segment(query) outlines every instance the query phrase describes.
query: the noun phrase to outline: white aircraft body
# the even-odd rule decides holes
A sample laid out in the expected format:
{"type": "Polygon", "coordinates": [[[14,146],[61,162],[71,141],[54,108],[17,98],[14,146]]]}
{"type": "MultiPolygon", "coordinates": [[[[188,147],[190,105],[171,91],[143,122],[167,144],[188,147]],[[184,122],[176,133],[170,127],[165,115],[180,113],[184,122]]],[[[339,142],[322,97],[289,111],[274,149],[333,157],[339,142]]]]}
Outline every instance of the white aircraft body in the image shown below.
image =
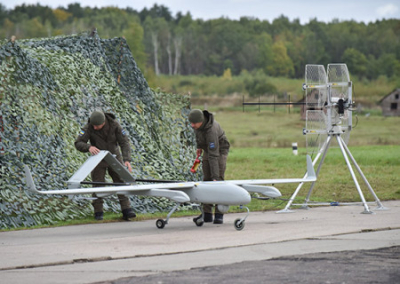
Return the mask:
{"type": "MultiPolygon", "coordinates": [[[[160,219],[156,220],[156,226],[161,229],[167,224],[170,217],[181,204],[188,203],[218,204],[219,209],[223,214],[229,210],[229,206],[234,205],[242,206],[250,203],[251,199],[250,193],[258,193],[269,198],[276,198],[281,196],[280,191],[276,188],[266,184],[295,183],[312,182],[317,180],[310,156],[307,156],[307,173],[304,178],[282,179],[231,180],[219,181],[179,182],[168,182],[145,184],[136,184],[137,180],[133,177],[125,167],[119,163],[117,159],[108,151],[100,151],[98,155],[90,156],[71,178],[67,181],[68,189],[41,191],[37,190],[29,168],[25,164],[25,172],[27,185],[29,190],[37,194],[66,195],[72,196],[76,195],[95,194],[97,198],[103,198],[113,194],[163,197],[176,202],[176,205],[169,213],[166,220],[160,219]],[[85,184],[84,180],[90,173],[103,159],[107,162],[112,169],[117,172],[125,184],[111,186],[83,188],[80,185],[85,184]]],[[[237,230],[242,230],[247,216],[235,220],[234,225],[237,230]]],[[[196,226],[202,226],[204,222],[204,211],[203,218],[197,219],[196,226]]]]}

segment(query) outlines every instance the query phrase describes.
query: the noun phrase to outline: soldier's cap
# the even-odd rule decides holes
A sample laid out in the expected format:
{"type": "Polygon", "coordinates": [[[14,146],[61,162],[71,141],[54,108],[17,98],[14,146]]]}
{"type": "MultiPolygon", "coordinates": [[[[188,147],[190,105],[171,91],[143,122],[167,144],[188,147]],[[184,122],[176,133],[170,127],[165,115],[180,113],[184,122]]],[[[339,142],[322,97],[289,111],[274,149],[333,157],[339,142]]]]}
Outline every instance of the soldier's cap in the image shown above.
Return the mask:
{"type": "Polygon", "coordinates": [[[93,111],[90,117],[90,124],[95,126],[102,125],[105,121],[105,116],[103,112],[99,111],[93,111]]]}
{"type": "Polygon", "coordinates": [[[188,118],[191,123],[196,123],[203,122],[204,120],[204,116],[203,112],[199,109],[193,109],[189,114],[188,118]]]}

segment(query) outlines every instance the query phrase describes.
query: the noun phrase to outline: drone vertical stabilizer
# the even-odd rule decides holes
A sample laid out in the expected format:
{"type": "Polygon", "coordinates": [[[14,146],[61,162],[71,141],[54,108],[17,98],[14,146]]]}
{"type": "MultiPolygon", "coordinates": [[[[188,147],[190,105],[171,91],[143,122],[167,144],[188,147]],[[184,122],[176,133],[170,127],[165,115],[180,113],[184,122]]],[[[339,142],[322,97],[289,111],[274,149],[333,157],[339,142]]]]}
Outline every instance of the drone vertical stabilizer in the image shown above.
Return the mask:
{"type": "Polygon", "coordinates": [[[306,156],[307,162],[307,178],[305,178],[309,181],[316,181],[317,177],[315,172],[312,160],[310,156],[308,155],[306,156]]]}
{"type": "Polygon", "coordinates": [[[37,190],[35,185],[34,182],[32,175],[28,166],[26,165],[24,165],[25,174],[26,180],[27,186],[28,184],[28,190],[32,191],[30,192],[39,193],[40,195],[40,191],[37,190]]]}

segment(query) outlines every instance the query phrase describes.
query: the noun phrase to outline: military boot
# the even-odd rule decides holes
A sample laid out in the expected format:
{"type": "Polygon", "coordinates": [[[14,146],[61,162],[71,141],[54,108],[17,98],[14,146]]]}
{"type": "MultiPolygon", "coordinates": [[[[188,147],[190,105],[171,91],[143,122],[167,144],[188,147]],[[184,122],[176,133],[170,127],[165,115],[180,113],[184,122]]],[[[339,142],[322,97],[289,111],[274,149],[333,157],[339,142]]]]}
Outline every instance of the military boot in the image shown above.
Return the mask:
{"type": "MultiPolygon", "coordinates": [[[[213,218],[212,213],[204,213],[204,222],[208,223],[213,221],[213,218]]],[[[197,220],[201,218],[202,218],[202,214],[201,214],[197,217],[193,218],[193,223],[194,221],[197,225],[197,220]]]]}
{"type": "Polygon", "coordinates": [[[131,208],[126,209],[122,210],[123,215],[123,219],[127,221],[129,221],[130,218],[135,218],[136,216],[136,215],[131,208]]]}
{"type": "Polygon", "coordinates": [[[223,214],[219,213],[215,213],[214,224],[223,224],[223,214]]]}
{"type": "Polygon", "coordinates": [[[103,212],[95,212],[94,218],[99,221],[102,220],[103,220],[103,212]]]}

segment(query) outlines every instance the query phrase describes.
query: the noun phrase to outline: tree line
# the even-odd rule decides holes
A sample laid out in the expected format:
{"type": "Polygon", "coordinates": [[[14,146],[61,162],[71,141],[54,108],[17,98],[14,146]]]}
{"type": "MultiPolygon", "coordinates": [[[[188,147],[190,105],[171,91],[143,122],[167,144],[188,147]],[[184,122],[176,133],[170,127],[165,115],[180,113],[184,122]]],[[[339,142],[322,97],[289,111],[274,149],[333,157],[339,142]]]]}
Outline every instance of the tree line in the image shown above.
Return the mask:
{"type": "Polygon", "coordinates": [[[264,72],[267,76],[294,78],[303,78],[306,64],[346,63],[352,75],[362,79],[373,80],[381,76],[400,78],[400,19],[390,19],[366,23],[362,22],[334,20],[328,23],[312,19],[306,24],[300,24],[299,18],[291,21],[284,14],[271,22],[250,17],[243,17],[237,20],[222,17],[208,20],[194,19],[189,12],[185,14],[179,12],[174,16],[166,6],[154,4],[151,8],[138,11],[128,7],[124,9],[113,7],[95,8],[83,7],[77,2],[64,7],[52,8],[38,4],[34,5],[19,5],[10,10],[0,3],[0,35],[6,39],[14,35],[18,39],[74,34],[96,28],[101,38],[125,37],[135,59],[142,71],[152,69],[155,74],[222,76],[227,69],[233,75],[240,75],[243,71],[252,72],[264,72]]]}

